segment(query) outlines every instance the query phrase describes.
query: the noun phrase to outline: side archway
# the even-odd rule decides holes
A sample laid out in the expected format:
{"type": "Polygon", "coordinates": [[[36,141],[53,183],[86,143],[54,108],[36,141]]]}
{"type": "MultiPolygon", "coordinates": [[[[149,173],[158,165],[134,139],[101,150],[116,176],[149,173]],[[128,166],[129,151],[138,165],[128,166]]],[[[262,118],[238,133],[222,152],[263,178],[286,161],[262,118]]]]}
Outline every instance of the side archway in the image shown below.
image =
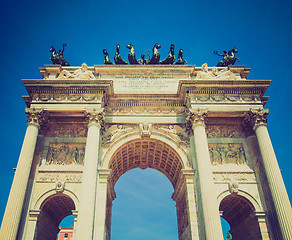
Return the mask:
{"type": "Polygon", "coordinates": [[[76,209],[75,204],[71,197],[62,193],[58,193],[53,195],[44,200],[40,207],[40,213],[38,217],[36,229],[36,235],[38,240],[55,240],[59,231],[58,227],[61,221],[66,217],[72,214],[75,209],[76,209]]]}
{"type": "Polygon", "coordinates": [[[230,232],[232,236],[232,239],[237,240],[261,239],[262,239],[260,228],[257,217],[255,213],[255,207],[247,198],[237,194],[232,193],[224,197],[220,203],[219,209],[222,213],[222,217],[229,223],[230,227],[230,232]]]}

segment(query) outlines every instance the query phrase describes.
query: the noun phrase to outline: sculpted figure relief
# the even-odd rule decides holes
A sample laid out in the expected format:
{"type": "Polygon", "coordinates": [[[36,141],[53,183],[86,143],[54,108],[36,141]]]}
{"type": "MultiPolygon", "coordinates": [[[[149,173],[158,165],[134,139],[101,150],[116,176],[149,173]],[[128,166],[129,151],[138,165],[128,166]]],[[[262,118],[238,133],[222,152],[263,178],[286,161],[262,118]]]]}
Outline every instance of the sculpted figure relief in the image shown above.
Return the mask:
{"type": "Polygon", "coordinates": [[[223,144],[209,144],[209,149],[210,155],[213,165],[222,164],[235,164],[240,165],[247,164],[244,149],[242,145],[243,144],[227,144],[221,143],[223,144]]]}
{"type": "Polygon", "coordinates": [[[91,79],[96,79],[92,72],[88,70],[88,67],[86,63],[83,63],[81,69],[77,69],[74,73],[71,74],[69,71],[65,70],[64,70],[59,74],[58,79],[69,79],[67,78],[76,79],[86,80],[91,79]]]}
{"type": "Polygon", "coordinates": [[[212,71],[209,71],[209,69],[207,63],[204,63],[201,67],[201,71],[197,73],[197,78],[195,79],[208,79],[225,80],[238,80],[242,78],[239,76],[237,76],[229,70],[225,69],[219,71],[218,68],[212,68],[212,71]]]}

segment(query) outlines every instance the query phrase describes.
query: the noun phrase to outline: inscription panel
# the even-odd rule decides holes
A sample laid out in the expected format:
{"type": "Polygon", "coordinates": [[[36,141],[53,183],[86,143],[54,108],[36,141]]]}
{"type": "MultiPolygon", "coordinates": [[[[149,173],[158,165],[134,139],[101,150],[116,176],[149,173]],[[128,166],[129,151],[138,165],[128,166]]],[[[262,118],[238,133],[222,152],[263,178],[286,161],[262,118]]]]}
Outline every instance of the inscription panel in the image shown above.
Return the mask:
{"type": "MultiPolygon", "coordinates": [[[[135,93],[144,94],[176,94],[178,88],[179,80],[187,79],[187,76],[130,76],[120,76],[112,77],[112,76],[107,79],[112,79],[113,81],[114,90],[115,94],[131,94],[135,93]]],[[[107,77],[102,77],[105,78],[107,77]]]]}

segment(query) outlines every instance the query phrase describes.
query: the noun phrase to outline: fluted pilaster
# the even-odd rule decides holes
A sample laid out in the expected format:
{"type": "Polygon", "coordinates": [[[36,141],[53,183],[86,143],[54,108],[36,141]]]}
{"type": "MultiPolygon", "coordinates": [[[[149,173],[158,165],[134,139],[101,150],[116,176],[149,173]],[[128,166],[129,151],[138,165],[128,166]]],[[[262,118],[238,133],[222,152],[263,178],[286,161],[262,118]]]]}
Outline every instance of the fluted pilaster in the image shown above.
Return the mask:
{"type": "Polygon", "coordinates": [[[187,129],[193,129],[195,148],[198,175],[199,179],[200,189],[200,195],[202,204],[204,221],[205,233],[207,240],[214,240],[223,239],[223,235],[222,230],[220,219],[218,206],[215,193],[215,188],[213,178],[211,163],[209,153],[207,138],[205,130],[205,119],[207,115],[207,111],[202,110],[199,110],[191,112],[187,120],[187,129]]]}
{"type": "Polygon", "coordinates": [[[253,127],[257,137],[260,150],[262,156],[263,164],[266,174],[275,208],[279,224],[281,229],[282,235],[284,240],[292,239],[292,214],[291,205],[289,199],[283,180],[277,160],[275,154],[271,141],[267,128],[267,121],[268,109],[260,109],[258,110],[251,110],[245,120],[250,122],[253,127]]]}
{"type": "Polygon", "coordinates": [[[109,236],[108,229],[106,229],[106,218],[107,198],[108,180],[111,170],[109,169],[100,169],[99,172],[98,183],[96,197],[95,212],[94,233],[94,239],[99,240],[105,240],[109,239],[109,236]]]}
{"type": "Polygon", "coordinates": [[[28,117],[28,121],[27,128],[21,151],[18,162],[15,174],[7,204],[2,223],[0,235],[0,239],[10,240],[14,240],[16,239],[20,221],[23,206],[30,172],[34,154],[39,129],[41,124],[45,122],[47,118],[47,114],[41,109],[33,109],[27,108],[26,113],[28,117]]]}
{"type": "Polygon", "coordinates": [[[84,163],[81,192],[78,218],[76,234],[76,239],[81,240],[88,240],[92,239],[93,235],[94,214],[95,202],[96,187],[97,175],[97,171],[99,151],[100,132],[103,128],[104,122],[104,113],[93,109],[85,111],[85,116],[89,123],[88,126],[88,131],[86,145],[84,163]]]}

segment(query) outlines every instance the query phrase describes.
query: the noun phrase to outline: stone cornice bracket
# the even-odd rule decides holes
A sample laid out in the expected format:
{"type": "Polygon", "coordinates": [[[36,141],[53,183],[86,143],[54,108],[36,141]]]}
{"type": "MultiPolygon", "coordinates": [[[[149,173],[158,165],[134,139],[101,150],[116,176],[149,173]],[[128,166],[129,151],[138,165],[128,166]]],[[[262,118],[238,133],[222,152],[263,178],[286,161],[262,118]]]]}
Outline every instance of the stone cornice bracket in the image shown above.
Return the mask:
{"type": "Polygon", "coordinates": [[[88,121],[89,125],[92,124],[97,124],[101,131],[102,132],[104,132],[105,128],[104,113],[103,109],[95,110],[97,109],[88,109],[84,111],[85,119],[88,121]]]}
{"type": "Polygon", "coordinates": [[[43,109],[27,108],[26,107],[25,112],[28,118],[28,120],[27,120],[29,125],[31,124],[36,126],[39,127],[47,122],[48,118],[48,112],[44,111],[43,109]]]}
{"type": "Polygon", "coordinates": [[[192,132],[192,129],[197,125],[201,125],[205,126],[205,120],[207,116],[207,112],[209,112],[205,109],[198,109],[196,110],[191,110],[189,113],[188,117],[186,119],[186,130],[188,133],[192,132]]]}
{"type": "Polygon", "coordinates": [[[269,113],[269,109],[250,109],[250,111],[246,114],[243,122],[244,124],[245,129],[247,129],[247,127],[249,127],[254,130],[259,126],[264,125],[266,126],[267,120],[267,116],[269,113]]]}

